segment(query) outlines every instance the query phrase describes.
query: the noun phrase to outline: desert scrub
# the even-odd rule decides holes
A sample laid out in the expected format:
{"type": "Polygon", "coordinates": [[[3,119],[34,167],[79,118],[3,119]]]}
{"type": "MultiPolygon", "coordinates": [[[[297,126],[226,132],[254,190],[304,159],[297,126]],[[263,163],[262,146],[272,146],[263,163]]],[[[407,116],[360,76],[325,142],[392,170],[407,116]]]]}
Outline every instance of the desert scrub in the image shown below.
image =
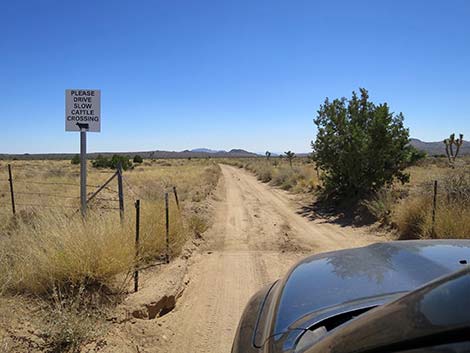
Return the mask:
{"type": "Polygon", "coordinates": [[[297,182],[298,171],[288,166],[282,166],[275,169],[273,173],[272,184],[281,188],[285,190],[290,190],[297,182]]]}
{"type": "Polygon", "coordinates": [[[60,212],[49,212],[36,217],[33,221],[25,222],[21,218],[17,220],[15,229],[11,231],[0,239],[2,252],[1,257],[0,270],[6,277],[3,284],[7,290],[17,293],[26,293],[38,295],[50,294],[52,289],[58,286],[78,285],[112,287],[112,279],[118,274],[127,272],[131,267],[134,261],[134,252],[130,235],[132,234],[128,225],[122,226],[112,217],[103,217],[90,213],[86,221],[82,221],[81,217],[69,218],[60,212]]]}
{"type": "Polygon", "coordinates": [[[223,163],[245,169],[251,172],[261,181],[291,192],[298,193],[311,192],[319,185],[318,176],[314,166],[308,158],[297,158],[293,159],[291,167],[289,162],[272,156],[269,160],[264,158],[228,159],[223,160],[223,163]]]}
{"type": "MultiPolygon", "coordinates": [[[[133,217],[126,217],[122,225],[117,215],[106,215],[90,212],[84,222],[80,216],[70,218],[60,212],[50,212],[35,216],[34,220],[23,221],[20,217],[15,223],[15,227],[0,239],[0,287],[3,292],[32,294],[49,296],[53,288],[65,289],[70,286],[83,286],[88,290],[120,293],[125,288],[125,279],[133,270],[137,260],[139,264],[159,259],[165,254],[166,245],[165,238],[165,208],[163,202],[149,201],[141,201],[141,225],[140,258],[135,259],[134,238],[135,221],[133,217]],[[124,280],[117,281],[123,276],[124,280]]],[[[183,214],[178,209],[174,200],[170,200],[170,256],[177,256],[186,241],[196,233],[203,231],[201,226],[194,228],[190,224],[206,222],[198,215],[187,216],[190,221],[186,226],[183,214]]]]}
{"type": "Polygon", "coordinates": [[[258,179],[259,180],[266,183],[272,180],[273,174],[273,169],[271,165],[261,165],[256,168],[257,169],[253,168],[252,172],[253,171],[256,175],[258,179]]]}
{"type": "Polygon", "coordinates": [[[400,238],[419,238],[423,237],[428,238],[470,238],[470,172],[467,168],[453,169],[446,168],[445,171],[435,175],[438,182],[438,188],[435,221],[434,228],[432,224],[433,186],[432,180],[426,180],[413,188],[408,196],[395,205],[392,221],[397,227],[400,233],[400,238]]]}
{"type": "Polygon", "coordinates": [[[64,296],[59,290],[54,290],[51,303],[44,302],[42,310],[43,315],[43,325],[42,334],[48,351],[52,353],[66,352],[71,353],[76,353],[80,352],[83,345],[98,337],[102,330],[104,333],[104,324],[102,318],[107,314],[88,301],[83,287],[79,287],[72,295],[69,294],[64,296]]]}
{"type": "MultiPolygon", "coordinates": [[[[220,174],[220,168],[212,162],[198,160],[192,161],[171,160],[167,167],[155,162],[124,173],[125,185],[125,219],[121,225],[117,211],[108,211],[101,209],[111,206],[104,201],[98,200],[91,203],[87,218],[84,222],[78,214],[72,215],[76,210],[61,207],[79,207],[78,200],[43,198],[34,194],[22,194],[19,203],[43,204],[58,208],[26,208],[19,206],[15,219],[11,215],[11,210],[0,208],[0,293],[20,293],[49,296],[53,288],[82,285],[88,290],[94,291],[100,289],[119,292],[125,287],[123,283],[134,268],[136,262],[142,263],[159,259],[165,252],[165,219],[164,194],[168,191],[170,198],[170,251],[172,256],[178,255],[187,240],[204,229],[202,225],[192,226],[192,224],[206,224],[208,216],[200,212],[195,214],[193,199],[197,197],[198,204],[209,196],[217,184],[220,174]],[[140,259],[135,259],[134,239],[135,225],[133,204],[136,198],[141,199],[141,226],[140,259]],[[173,185],[178,189],[181,210],[177,208],[173,194],[173,185]]],[[[67,161],[15,161],[13,165],[14,177],[18,181],[19,191],[21,184],[31,182],[27,191],[75,195],[79,190],[73,186],[78,180],[75,174],[76,168],[67,161]],[[51,186],[31,183],[38,180],[56,183],[51,186]],[[62,168],[62,173],[50,173],[50,171],[62,168]]],[[[90,184],[102,184],[113,172],[93,169],[88,176],[90,184]]],[[[102,196],[109,198],[117,196],[107,188],[102,196]]],[[[7,202],[9,194],[5,193],[2,201],[7,202]]]]}
{"type": "MultiPolygon", "coordinates": [[[[17,196],[17,213],[14,217],[8,207],[0,207],[0,300],[12,302],[11,306],[0,306],[0,352],[29,351],[37,351],[60,352],[79,352],[89,341],[95,341],[106,327],[104,310],[117,304],[130,289],[131,276],[136,266],[144,266],[148,263],[161,260],[166,251],[164,194],[168,191],[170,198],[170,256],[177,256],[188,239],[205,231],[209,225],[210,214],[204,202],[218,183],[220,172],[218,165],[210,161],[198,160],[185,160],[155,161],[147,160],[136,168],[124,172],[124,193],[125,217],[121,224],[118,210],[106,210],[118,206],[107,199],[116,199],[116,182],[112,183],[90,204],[86,219],[82,219],[79,212],[79,168],[68,161],[11,161],[17,196]],[[139,258],[135,257],[135,216],[134,203],[136,199],[141,199],[141,217],[139,258]],[[27,333],[24,337],[8,328],[20,326],[27,321],[35,334],[27,333]],[[173,187],[177,188],[180,204],[178,209],[173,193],[173,187]],[[38,204],[46,207],[28,207],[24,204],[38,204]],[[55,194],[64,195],[68,198],[55,198],[55,194]],[[13,315],[14,324],[10,324],[13,315]]],[[[7,177],[6,163],[0,161],[0,201],[2,205],[10,205],[8,184],[3,182],[7,177]]],[[[88,184],[101,185],[113,174],[112,170],[89,168],[88,184]]],[[[89,192],[96,189],[90,185],[89,192]]]]}
{"type": "Polygon", "coordinates": [[[383,225],[388,225],[391,221],[391,216],[394,205],[397,200],[397,196],[393,189],[391,188],[384,187],[367,199],[361,202],[361,206],[372,216],[374,220],[379,222],[383,225]]]}
{"type": "Polygon", "coordinates": [[[415,196],[406,199],[397,205],[397,210],[393,218],[393,221],[399,231],[399,239],[417,239],[430,236],[431,214],[429,211],[429,200],[427,197],[415,196]]]}

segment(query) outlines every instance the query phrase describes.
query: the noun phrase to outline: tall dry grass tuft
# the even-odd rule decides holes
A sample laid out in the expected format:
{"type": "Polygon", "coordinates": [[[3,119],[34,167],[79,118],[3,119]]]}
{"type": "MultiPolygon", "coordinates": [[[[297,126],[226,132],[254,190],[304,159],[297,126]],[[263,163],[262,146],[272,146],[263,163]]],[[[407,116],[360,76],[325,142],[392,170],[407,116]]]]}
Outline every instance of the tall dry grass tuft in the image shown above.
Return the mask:
{"type": "Polygon", "coordinates": [[[74,285],[113,287],[112,279],[118,274],[128,271],[134,262],[134,252],[132,244],[131,229],[129,223],[121,226],[114,217],[102,217],[98,214],[90,213],[85,222],[79,217],[70,218],[60,212],[51,211],[37,216],[32,220],[25,221],[18,218],[15,229],[1,238],[0,271],[3,275],[2,281],[5,290],[13,291],[17,293],[27,293],[39,295],[50,293],[56,287],[74,285]]]}
{"type": "Polygon", "coordinates": [[[425,197],[416,196],[408,198],[398,205],[396,212],[393,218],[393,221],[396,225],[399,231],[400,239],[417,239],[431,235],[430,234],[430,229],[431,215],[429,207],[429,200],[425,197]]]}
{"type": "MultiPolygon", "coordinates": [[[[166,228],[164,203],[156,201],[141,201],[141,214],[139,259],[135,259],[135,219],[132,215],[133,209],[129,209],[125,222],[121,224],[117,215],[106,215],[90,212],[84,222],[79,216],[70,218],[59,212],[48,212],[27,220],[18,218],[14,227],[7,235],[0,238],[0,289],[16,293],[25,293],[37,295],[50,295],[55,288],[65,288],[76,286],[83,286],[88,290],[100,290],[118,292],[124,288],[125,283],[116,280],[117,275],[121,277],[132,272],[137,262],[141,264],[163,258],[166,252],[166,228]]],[[[174,200],[170,200],[169,229],[170,256],[177,256],[185,243],[195,230],[178,209],[174,200]]],[[[202,219],[192,216],[189,220],[193,223],[198,221],[197,232],[203,231],[200,224],[205,224],[202,219]]]]}
{"type": "Polygon", "coordinates": [[[470,208],[461,208],[460,206],[452,205],[446,205],[437,209],[435,230],[437,238],[470,238],[470,208]]]}
{"type": "Polygon", "coordinates": [[[397,226],[399,230],[401,238],[409,239],[410,238],[430,237],[441,238],[470,238],[470,170],[467,168],[459,169],[446,169],[446,172],[435,178],[438,180],[438,189],[434,228],[432,222],[433,188],[433,184],[431,180],[427,180],[416,186],[414,192],[395,206],[393,221],[397,226]]]}

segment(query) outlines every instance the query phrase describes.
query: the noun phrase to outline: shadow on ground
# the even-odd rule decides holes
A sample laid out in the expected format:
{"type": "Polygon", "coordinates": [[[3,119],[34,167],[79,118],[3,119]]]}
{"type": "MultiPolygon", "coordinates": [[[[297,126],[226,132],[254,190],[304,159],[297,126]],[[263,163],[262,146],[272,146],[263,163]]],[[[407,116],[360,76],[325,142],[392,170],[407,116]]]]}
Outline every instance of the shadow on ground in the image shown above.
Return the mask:
{"type": "Polygon", "coordinates": [[[357,207],[350,207],[348,208],[335,206],[318,201],[315,201],[309,204],[301,206],[297,211],[298,214],[311,221],[316,221],[319,223],[327,223],[340,225],[342,227],[346,227],[353,226],[357,227],[371,225],[374,221],[373,217],[357,207]]]}

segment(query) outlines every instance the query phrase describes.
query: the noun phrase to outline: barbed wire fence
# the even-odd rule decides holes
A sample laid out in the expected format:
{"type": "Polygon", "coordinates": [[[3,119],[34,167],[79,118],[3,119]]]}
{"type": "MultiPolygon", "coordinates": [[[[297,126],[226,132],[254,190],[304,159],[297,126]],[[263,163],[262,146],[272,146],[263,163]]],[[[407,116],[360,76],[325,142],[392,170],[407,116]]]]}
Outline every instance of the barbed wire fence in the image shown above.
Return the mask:
{"type": "MultiPolygon", "coordinates": [[[[7,192],[10,198],[9,203],[0,204],[0,208],[10,208],[13,215],[15,216],[17,212],[23,209],[79,209],[79,204],[80,196],[73,195],[72,192],[77,191],[73,188],[80,188],[80,183],[60,182],[53,182],[29,180],[28,178],[15,178],[12,166],[8,163],[8,178],[0,178],[0,193],[4,199],[7,192]],[[39,190],[31,190],[33,186],[38,186],[39,190]],[[56,191],[60,187],[65,187],[66,190],[56,191]]],[[[91,204],[91,206],[103,210],[119,210],[119,207],[114,207],[113,202],[119,202],[119,196],[118,192],[110,187],[108,179],[104,184],[100,185],[91,184],[86,187],[97,190],[89,193],[89,201],[93,200],[101,202],[98,204],[91,204]],[[106,190],[107,195],[97,196],[102,190],[106,190]]]]}
{"type": "MultiPolygon", "coordinates": [[[[117,170],[103,183],[98,185],[94,184],[86,185],[93,190],[88,193],[87,204],[95,209],[107,211],[119,211],[122,222],[124,217],[124,185],[128,196],[133,201],[135,208],[135,251],[134,290],[138,292],[139,272],[150,267],[170,262],[170,208],[169,195],[173,194],[181,223],[185,223],[180,208],[180,203],[176,186],[166,187],[163,191],[163,198],[165,213],[165,250],[164,259],[154,264],[140,264],[139,252],[140,224],[142,202],[155,202],[146,197],[131,184],[118,165],[117,170]],[[110,184],[115,178],[119,181],[116,189],[112,188],[110,184]]],[[[51,209],[68,210],[75,210],[67,216],[72,217],[80,214],[80,196],[73,195],[72,191],[77,193],[81,183],[37,181],[26,178],[16,178],[11,164],[7,164],[7,178],[0,178],[0,200],[5,202],[0,203],[0,208],[11,210],[13,217],[23,210],[51,209]],[[57,191],[57,187],[65,187],[69,190],[57,191]],[[39,191],[30,189],[34,185],[38,186],[39,191]],[[10,194],[9,200],[6,194],[10,194]]]]}

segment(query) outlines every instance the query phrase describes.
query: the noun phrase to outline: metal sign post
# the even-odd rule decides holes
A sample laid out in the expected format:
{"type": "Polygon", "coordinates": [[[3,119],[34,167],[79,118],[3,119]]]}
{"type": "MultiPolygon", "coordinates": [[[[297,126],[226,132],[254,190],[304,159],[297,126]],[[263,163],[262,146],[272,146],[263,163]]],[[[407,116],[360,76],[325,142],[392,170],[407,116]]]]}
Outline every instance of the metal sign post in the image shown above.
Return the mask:
{"type": "Polygon", "coordinates": [[[65,93],[66,97],[65,125],[66,131],[80,131],[80,189],[81,211],[83,217],[86,217],[87,203],[87,192],[86,188],[87,170],[87,148],[86,135],[87,131],[92,132],[100,132],[101,128],[100,100],[101,94],[101,90],[79,89],[67,89],[65,93]]]}
{"type": "MultiPolygon", "coordinates": [[[[87,216],[86,215],[87,203],[87,191],[86,187],[87,181],[87,157],[86,144],[87,146],[86,139],[86,127],[81,127],[80,132],[80,189],[81,211],[83,217],[87,216]]],[[[82,125],[87,125],[86,123],[82,125]]]]}

